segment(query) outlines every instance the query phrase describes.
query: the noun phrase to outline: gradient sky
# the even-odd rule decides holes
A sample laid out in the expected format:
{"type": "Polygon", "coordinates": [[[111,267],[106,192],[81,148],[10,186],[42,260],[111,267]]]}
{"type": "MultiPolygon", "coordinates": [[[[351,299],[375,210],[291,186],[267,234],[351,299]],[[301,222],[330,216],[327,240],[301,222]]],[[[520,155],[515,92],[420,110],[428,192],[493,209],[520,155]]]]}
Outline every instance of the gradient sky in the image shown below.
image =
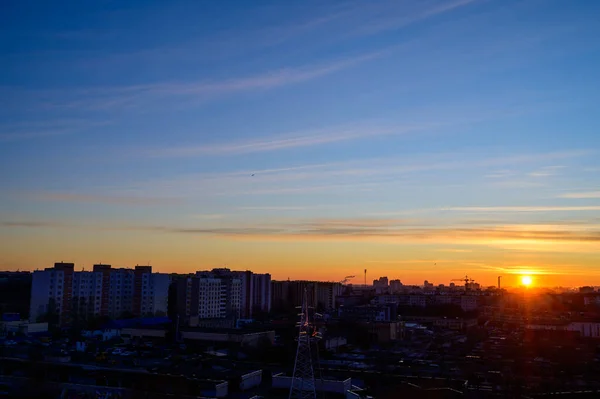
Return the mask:
{"type": "Polygon", "coordinates": [[[446,283],[465,274],[488,286],[503,274],[508,285],[523,273],[535,274],[537,284],[564,285],[600,284],[600,23],[600,2],[555,0],[308,1],[298,2],[276,1],[97,1],[91,2],[3,1],[0,10],[0,269],[36,269],[64,259],[88,267],[99,261],[123,267],[151,263],[155,270],[185,272],[221,266],[271,273],[274,278],[307,278],[336,280],[368,270],[369,281],[383,275],[410,283],[446,283]]]}

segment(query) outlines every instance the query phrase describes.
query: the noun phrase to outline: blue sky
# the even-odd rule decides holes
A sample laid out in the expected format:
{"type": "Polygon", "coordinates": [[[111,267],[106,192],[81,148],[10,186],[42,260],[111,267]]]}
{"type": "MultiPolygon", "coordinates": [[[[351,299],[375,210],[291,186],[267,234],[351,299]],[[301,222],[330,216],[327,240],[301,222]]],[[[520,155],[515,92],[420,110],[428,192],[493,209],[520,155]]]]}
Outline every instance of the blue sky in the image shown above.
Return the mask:
{"type": "MultiPolygon", "coordinates": [[[[408,251],[407,263],[417,264],[420,245],[411,234],[415,229],[437,237],[430,229],[447,228],[431,245],[470,245],[497,250],[499,242],[475,243],[457,233],[475,226],[493,237],[500,230],[526,229],[555,235],[537,240],[578,244],[568,250],[578,253],[578,261],[554,263],[588,269],[598,260],[590,246],[598,243],[600,206],[600,120],[597,109],[600,98],[600,26],[596,23],[600,7],[596,2],[481,0],[424,1],[197,2],[98,1],[59,5],[46,2],[4,2],[0,16],[0,235],[4,241],[0,266],[30,268],[52,262],[61,253],[80,262],[93,262],[100,254],[120,263],[132,262],[98,231],[109,231],[131,245],[131,252],[145,259],[146,252],[178,269],[222,262],[235,247],[244,253],[230,262],[257,268],[264,262],[284,263],[295,254],[272,242],[279,235],[307,235],[315,248],[333,234],[341,241],[364,237],[358,244],[367,254],[382,231],[395,233],[397,250],[386,249],[391,260],[408,251]],[[228,249],[211,248],[170,259],[166,254],[177,247],[146,248],[140,243],[158,236],[169,242],[219,242],[228,249]],[[262,255],[243,251],[239,239],[271,244],[262,255]],[[25,256],[19,253],[27,244],[29,236],[44,254],[25,256]],[[73,237],[83,241],[74,250],[73,237]]],[[[518,267],[517,263],[496,264],[492,267],[518,267]]],[[[487,253],[484,263],[498,258],[487,253]]],[[[327,262],[344,263],[344,258],[327,262]]]]}

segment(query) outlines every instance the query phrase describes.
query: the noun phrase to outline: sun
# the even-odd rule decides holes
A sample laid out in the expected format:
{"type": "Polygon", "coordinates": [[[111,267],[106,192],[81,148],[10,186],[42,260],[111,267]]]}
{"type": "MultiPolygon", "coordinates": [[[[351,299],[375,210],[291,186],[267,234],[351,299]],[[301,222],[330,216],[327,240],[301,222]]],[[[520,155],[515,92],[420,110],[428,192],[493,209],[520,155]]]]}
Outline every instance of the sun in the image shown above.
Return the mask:
{"type": "Polygon", "coordinates": [[[530,286],[533,282],[533,280],[531,276],[525,275],[523,276],[521,276],[521,282],[525,287],[530,286]]]}

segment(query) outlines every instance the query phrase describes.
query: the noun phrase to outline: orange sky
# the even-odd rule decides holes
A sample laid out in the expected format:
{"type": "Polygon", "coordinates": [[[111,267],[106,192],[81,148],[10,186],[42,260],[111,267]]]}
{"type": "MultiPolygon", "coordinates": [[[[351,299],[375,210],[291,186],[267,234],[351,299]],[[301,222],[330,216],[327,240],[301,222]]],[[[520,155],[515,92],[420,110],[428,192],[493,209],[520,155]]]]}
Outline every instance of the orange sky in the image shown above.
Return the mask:
{"type": "Polygon", "coordinates": [[[536,286],[561,286],[600,285],[598,269],[599,255],[592,244],[581,242],[572,243],[523,240],[506,241],[501,238],[477,239],[462,235],[421,238],[367,236],[363,237],[285,236],[277,235],[221,236],[167,232],[96,230],[72,228],[21,228],[16,235],[14,230],[1,236],[0,249],[6,259],[0,268],[29,270],[51,266],[54,261],[73,261],[80,267],[91,268],[93,263],[109,263],[116,267],[131,267],[137,264],[152,264],[155,271],[183,273],[224,266],[234,269],[248,269],[258,272],[270,272],[274,279],[310,279],[338,281],[349,275],[355,275],[354,283],[363,283],[363,269],[368,269],[368,283],[381,276],[400,279],[404,284],[422,284],[424,280],[439,284],[449,284],[451,279],[461,278],[466,274],[484,286],[496,285],[498,275],[503,275],[503,287],[519,284],[519,275],[533,274],[536,286]]]}

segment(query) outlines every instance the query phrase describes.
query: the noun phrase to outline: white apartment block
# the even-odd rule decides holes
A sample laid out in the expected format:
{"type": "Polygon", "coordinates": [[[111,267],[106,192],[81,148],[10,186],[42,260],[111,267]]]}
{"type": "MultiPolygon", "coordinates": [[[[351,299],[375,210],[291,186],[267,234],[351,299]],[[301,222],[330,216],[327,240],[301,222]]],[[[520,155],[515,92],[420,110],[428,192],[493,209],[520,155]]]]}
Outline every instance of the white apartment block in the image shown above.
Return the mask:
{"type": "Polygon", "coordinates": [[[120,268],[110,270],[108,304],[108,316],[112,318],[118,318],[125,312],[131,313],[133,309],[134,281],[134,271],[131,269],[120,268]]]}
{"type": "Polygon", "coordinates": [[[167,305],[168,299],[168,293],[170,281],[170,277],[168,274],[160,273],[150,273],[142,273],[141,289],[139,294],[140,300],[140,316],[153,315],[166,315],[168,309],[167,305]]]}
{"type": "Polygon", "coordinates": [[[150,266],[143,266],[140,270],[126,269],[111,269],[111,265],[94,265],[94,271],[74,271],[73,263],[58,263],[52,268],[48,268],[42,271],[34,271],[32,278],[32,288],[30,310],[30,321],[35,322],[51,310],[60,316],[60,324],[67,323],[77,318],[86,318],[98,316],[107,316],[118,319],[124,312],[130,312],[137,316],[154,315],[166,315],[168,308],[168,297],[170,278],[169,274],[152,273],[150,266]]]}
{"type": "Polygon", "coordinates": [[[73,304],[72,309],[74,314],[78,314],[82,316],[99,316],[101,311],[102,297],[102,273],[96,272],[88,272],[83,271],[73,273],[73,289],[72,294],[73,304]]]}
{"type": "Polygon", "coordinates": [[[227,294],[226,287],[219,278],[200,278],[198,282],[199,287],[198,296],[198,316],[200,319],[213,318],[222,318],[226,317],[226,308],[227,294]]]}

